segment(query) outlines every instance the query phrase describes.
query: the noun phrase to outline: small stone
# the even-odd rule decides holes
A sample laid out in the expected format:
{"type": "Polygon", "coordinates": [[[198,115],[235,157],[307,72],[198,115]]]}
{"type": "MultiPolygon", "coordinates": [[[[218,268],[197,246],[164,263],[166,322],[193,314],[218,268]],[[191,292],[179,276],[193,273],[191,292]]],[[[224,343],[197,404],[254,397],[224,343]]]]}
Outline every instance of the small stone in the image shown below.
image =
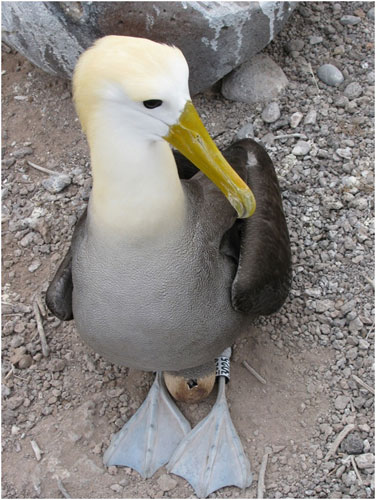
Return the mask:
{"type": "Polygon", "coordinates": [[[319,36],[312,35],[314,36],[310,36],[309,40],[311,45],[313,45],[317,44],[322,43],[323,39],[323,37],[319,36]]]}
{"type": "Polygon", "coordinates": [[[346,148],[339,148],[336,150],[336,154],[340,157],[344,159],[348,159],[348,160],[352,158],[352,152],[350,148],[348,147],[346,148]]]}
{"type": "Polygon", "coordinates": [[[359,343],[358,345],[359,349],[364,350],[368,350],[370,346],[370,343],[366,340],[362,338],[359,339],[359,343]]]}
{"type": "Polygon", "coordinates": [[[348,15],[344,15],[346,16],[341,17],[340,22],[344,25],[354,25],[358,24],[361,20],[361,18],[357,16],[348,15]]]}
{"type": "Polygon", "coordinates": [[[29,232],[31,233],[27,233],[22,239],[21,238],[20,245],[25,248],[31,244],[33,242],[34,238],[34,234],[33,232],[29,232]]]}
{"type": "Polygon", "coordinates": [[[32,363],[32,359],[30,355],[26,353],[26,347],[22,346],[15,349],[14,353],[10,358],[10,362],[15,365],[19,368],[21,369],[28,368],[32,363]]]}
{"type": "Polygon", "coordinates": [[[367,433],[371,432],[369,431],[371,430],[369,425],[365,423],[366,424],[359,424],[358,427],[360,431],[367,433]]]}
{"type": "Polygon", "coordinates": [[[25,147],[17,150],[13,151],[12,156],[18,159],[24,158],[26,155],[30,155],[33,153],[33,149],[29,147],[25,147]]]}
{"type": "Polygon", "coordinates": [[[268,102],[276,98],[284,90],[288,83],[287,77],[279,66],[268,56],[261,52],[252,58],[252,60],[241,65],[223,79],[221,91],[224,97],[236,101],[245,102],[251,104],[262,102],[268,102]]]}
{"type": "Polygon", "coordinates": [[[354,455],[358,455],[364,452],[363,451],[364,446],[363,441],[360,437],[355,434],[349,434],[344,440],[341,445],[341,447],[346,453],[354,455]]]}
{"type": "Polygon", "coordinates": [[[363,91],[361,85],[357,82],[353,82],[346,86],[346,87],[344,91],[344,95],[349,99],[353,99],[357,98],[361,95],[363,91]]]}
{"type": "Polygon", "coordinates": [[[375,9],[373,6],[367,13],[367,18],[373,20],[375,19],[375,9]]]}
{"type": "Polygon", "coordinates": [[[158,485],[161,489],[164,492],[169,491],[175,488],[177,484],[177,481],[173,478],[167,474],[162,474],[157,481],[158,485]]]}
{"type": "Polygon", "coordinates": [[[339,410],[343,410],[346,408],[350,401],[350,397],[342,395],[338,395],[334,403],[336,409],[339,410]]]}
{"type": "Polygon", "coordinates": [[[273,123],[279,119],[281,114],[279,106],[277,102],[272,102],[266,106],[263,111],[261,116],[264,122],[269,123],[273,123]]]}
{"type": "Polygon", "coordinates": [[[13,435],[17,435],[19,433],[20,429],[20,428],[15,425],[12,425],[11,430],[11,434],[13,435]]]}
{"type": "Polygon", "coordinates": [[[48,191],[53,194],[59,193],[60,192],[64,189],[71,184],[72,181],[70,176],[66,174],[58,174],[56,175],[52,175],[47,179],[43,180],[42,183],[43,187],[48,191]]]}
{"type": "Polygon", "coordinates": [[[41,261],[39,259],[35,259],[28,268],[29,272],[33,273],[34,272],[41,266],[41,261]]]}
{"type": "Polygon", "coordinates": [[[371,453],[364,453],[366,454],[359,455],[355,457],[355,461],[359,469],[370,469],[374,467],[374,455],[371,453]]]}
{"type": "Polygon", "coordinates": [[[311,109],[307,114],[304,120],[304,125],[314,125],[316,122],[317,118],[317,114],[316,110],[311,109]]]}
{"type": "Polygon", "coordinates": [[[14,410],[21,406],[23,402],[23,397],[19,396],[14,396],[10,398],[9,397],[7,404],[8,407],[12,410],[14,410]]]}
{"type": "Polygon", "coordinates": [[[52,359],[49,363],[49,369],[54,372],[58,372],[63,371],[66,365],[66,363],[64,359],[54,358],[56,359],[52,359]]]}
{"type": "Polygon", "coordinates": [[[292,151],[292,154],[296,156],[303,156],[307,154],[308,154],[311,149],[311,144],[308,142],[303,140],[299,140],[295,146],[292,151]]]}
{"type": "Polygon", "coordinates": [[[346,358],[352,361],[354,361],[358,356],[358,351],[357,347],[353,347],[347,351],[346,354],[346,358]]]}
{"type": "Polygon", "coordinates": [[[252,123],[246,123],[241,127],[236,136],[237,141],[238,140],[241,140],[245,138],[253,138],[254,136],[254,128],[252,123]]]}
{"type": "Polygon", "coordinates": [[[322,299],[324,300],[318,300],[317,299],[315,308],[316,312],[322,313],[333,309],[333,303],[331,300],[327,299],[322,299]]]}
{"type": "Polygon", "coordinates": [[[7,159],[3,159],[1,163],[4,168],[8,168],[12,166],[15,162],[16,161],[15,158],[9,158],[7,159]]]}
{"type": "MultiPolygon", "coordinates": [[[[17,321],[16,325],[14,327],[14,332],[18,334],[20,334],[24,332],[26,327],[26,323],[23,321],[17,321]]],[[[14,345],[13,345],[13,347],[19,347],[14,345]]]]}
{"type": "Polygon", "coordinates": [[[333,86],[338,86],[345,80],[341,72],[338,68],[331,64],[325,64],[320,66],[317,72],[319,79],[328,85],[333,86]]]}
{"type": "Polygon", "coordinates": [[[11,343],[11,347],[16,348],[17,348],[23,345],[24,344],[24,340],[22,336],[20,335],[16,335],[12,338],[11,343]]]}
{"type": "Polygon", "coordinates": [[[9,396],[11,394],[11,390],[8,386],[4,385],[2,385],[1,388],[1,394],[4,398],[9,396]]]}
{"type": "Polygon", "coordinates": [[[119,493],[123,491],[123,487],[119,484],[112,484],[109,488],[117,493],[119,493]]]}
{"type": "Polygon", "coordinates": [[[347,473],[343,474],[342,478],[341,478],[345,485],[348,487],[352,485],[356,484],[357,479],[356,474],[353,470],[351,470],[347,473]]]}
{"type": "Polygon", "coordinates": [[[361,330],[363,327],[364,326],[361,320],[358,317],[356,318],[350,322],[349,326],[349,330],[353,333],[355,333],[361,330]]]}
{"type": "Polygon", "coordinates": [[[334,55],[341,55],[345,54],[345,47],[342,45],[335,47],[334,51],[333,52],[334,55]]]}
{"type": "Polygon", "coordinates": [[[290,40],[286,45],[286,48],[289,53],[294,52],[299,52],[303,49],[304,45],[304,41],[301,39],[290,40]]]}
{"type": "Polygon", "coordinates": [[[290,118],[290,125],[293,129],[297,127],[300,123],[303,117],[303,114],[300,112],[296,112],[292,114],[290,118]]]}

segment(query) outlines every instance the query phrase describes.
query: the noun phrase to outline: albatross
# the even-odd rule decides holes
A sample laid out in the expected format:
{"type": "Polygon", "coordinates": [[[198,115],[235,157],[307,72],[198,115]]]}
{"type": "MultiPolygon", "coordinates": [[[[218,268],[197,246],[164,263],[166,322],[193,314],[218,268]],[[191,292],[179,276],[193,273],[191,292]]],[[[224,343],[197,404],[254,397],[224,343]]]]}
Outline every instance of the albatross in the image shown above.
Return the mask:
{"type": "Polygon", "coordinates": [[[207,132],[191,100],[188,87],[189,66],[179,48],[140,38],[121,36],[108,36],[98,40],[80,56],[73,77],[73,95],[78,117],[89,144],[93,184],[87,209],[76,225],[69,250],[47,290],[46,301],[51,312],[64,321],[74,319],[78,333],[92,349],[113,363],[156,373],[155,380],[144,403],[113,439],[104,456],[105,465],[122,465],[134,468],[144,477],[150,477],[161,466],[189,481],[198,496],[204,497],[222,486],[233,485],[243,488],[251,484],[250,464],[231,420],[225,397],[225,382],[229,377],[230,348],[238,336],[256,316],[272,314],[281,307],[288,294],[291,276],[289,239],[278,182],[272,162],[262,146],[250,139],[239,140],[221,153],[207,132]],[[218,378],[218,398],[209,415],[193,429],[174,401],[199,401],[213,389],[218,378]]]}

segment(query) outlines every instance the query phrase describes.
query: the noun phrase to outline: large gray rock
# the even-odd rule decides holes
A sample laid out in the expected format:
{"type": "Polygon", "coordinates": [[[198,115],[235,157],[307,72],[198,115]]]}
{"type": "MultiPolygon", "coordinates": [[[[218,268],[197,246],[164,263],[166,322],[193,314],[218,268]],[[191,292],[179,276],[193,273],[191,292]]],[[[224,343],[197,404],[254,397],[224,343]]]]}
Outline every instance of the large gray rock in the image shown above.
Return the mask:
{"type": "Polygon", "coordinates": [[[187,59],[191,70],[191,92],[194,94],[208,87],[245,61],[250,59],[267,45],[282,28],[293,10],[293,2],[2,2],[2,18],[3,40],[26,57],[36,65],[49,73],[70,78],[78,56],[98,38],[109,34],[145,37],[156,41],[175,45],[181,48],[187,59]]]}
{"type": "Polygon", "coordinates": [[[268,102],[278,97],[279,93],[287,86],[288,82],[287,78],[283,71],[270,57],[265,54],[258,54],[253,57],[251,61],[246,62],[237,68],[223,79],[221,91],[224,97],[228,99],[252,104],[260,102],[268,102]]]}

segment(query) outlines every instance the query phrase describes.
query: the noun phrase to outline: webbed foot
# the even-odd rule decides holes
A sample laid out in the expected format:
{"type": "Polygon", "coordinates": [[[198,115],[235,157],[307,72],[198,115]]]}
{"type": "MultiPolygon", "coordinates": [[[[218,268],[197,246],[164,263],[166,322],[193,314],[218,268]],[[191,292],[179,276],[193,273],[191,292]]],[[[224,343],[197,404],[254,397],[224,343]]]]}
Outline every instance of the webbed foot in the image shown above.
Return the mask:
{"type": "MultiPolygon", "coordinates": [[[[252,481],[252,477],[249,460],[245,454],[241,443],[231,419],[225,395],[225,376],[219,376],[219,386],[217,400],[209,415],[203,420],[185,437],[176,450],[167,466],[167,470],[186,479],[191,484],[199,498],[205,498],[211,493],[225,486],[233,485],[242,488],[248,487],[252,481]]],[[[223,355],[219,359],[223,360],[223,355]]]]}
{"type": "Polygon", "coordinates": [[[131,467],[139,472],[142,477],[147,478],[152,476],[156,470],[167,463],[178,445],[191,428],[189,423],[177,407],[166,389],[161,373],[158,372],[146,399],[137,411],[118,433],[113,436],[112,441],[103,458],[105,465],[119,465],[131,467]]]}

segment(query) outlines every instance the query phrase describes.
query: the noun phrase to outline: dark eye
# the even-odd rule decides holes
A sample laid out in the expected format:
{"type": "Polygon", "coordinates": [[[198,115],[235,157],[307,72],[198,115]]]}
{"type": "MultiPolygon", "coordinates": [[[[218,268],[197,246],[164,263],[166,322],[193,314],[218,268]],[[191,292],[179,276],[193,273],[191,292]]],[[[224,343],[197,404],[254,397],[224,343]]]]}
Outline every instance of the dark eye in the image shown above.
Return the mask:
{"type": "Polygon", "coordinates": [[[151,100],[147,100],[143,101],[143,105],[147,108],[149,109],[153,109],[162,105],[162,100],[156,99],[149,99],[151,100]]]}

